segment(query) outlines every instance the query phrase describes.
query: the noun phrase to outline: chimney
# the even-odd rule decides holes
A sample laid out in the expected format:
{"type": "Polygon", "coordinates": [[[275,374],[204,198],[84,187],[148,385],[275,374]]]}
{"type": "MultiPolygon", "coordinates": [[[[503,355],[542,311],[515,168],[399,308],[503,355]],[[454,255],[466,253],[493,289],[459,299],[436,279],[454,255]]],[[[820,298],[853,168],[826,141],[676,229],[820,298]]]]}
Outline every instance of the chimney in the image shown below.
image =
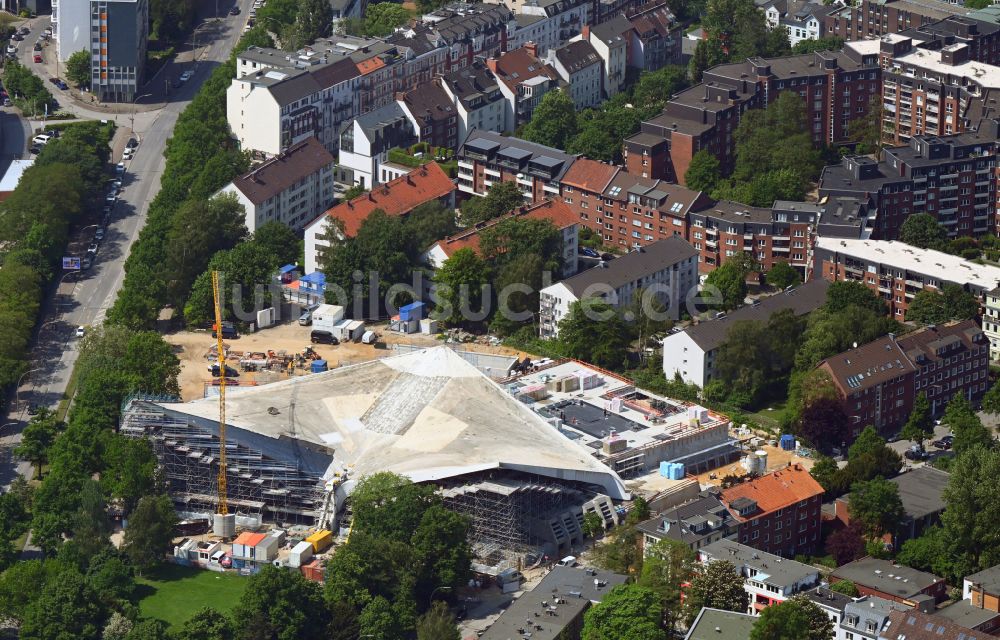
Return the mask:
{"type": "Polygon", "coordinates": [[[485,61],[488,69],[493,73],[497,73],[497,60],[494,58],[489,58],[485,61]]]}
{"type": "Polygon", "coordinates": [[[405,92],[395,92],[394,96],[394,100],[399,101],[404,101],[406,96],[405,92]]]}
{"type": "Polygon", "coordinates": [[[369,191],[368,194],[368,198],[371,202],[375,202],[372,192],[369,191]]]}
{"type": "Polygon", "coordinates": [[[408,185],[412,186],[416,185],[415,184],[410,175],[406,174],[405,178],[408,185]]]}
{"type": "Polygon", "coordinates": [[[581,33],[583,40],[588,41],[589,41],[590,37],[590,28],[589,23],[588,25],[584,25],[581,31],[581,33]]]}
{"type": "Polygon", "coordinates": [[[538,58],[538,49],[537,44],[532,41],[528,41],[530,42],[525,43],[524,48],[528,53],[531,57],[538,58]]]}

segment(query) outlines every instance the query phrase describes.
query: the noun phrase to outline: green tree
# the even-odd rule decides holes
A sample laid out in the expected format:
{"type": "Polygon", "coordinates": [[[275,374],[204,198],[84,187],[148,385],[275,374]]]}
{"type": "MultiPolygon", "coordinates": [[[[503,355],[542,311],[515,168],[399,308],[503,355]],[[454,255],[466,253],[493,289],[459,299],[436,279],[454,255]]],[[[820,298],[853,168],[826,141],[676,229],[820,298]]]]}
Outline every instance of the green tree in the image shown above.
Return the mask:
{"type": "Polygon", "coordinates": [[[441,601],[435,601],[431,608],[418,619],[416,627],[417,635],[417,640],[461,640],[461,636],[456,625],[455,619],[449,610],[447,604],[441,601]]]}
{"type": "Polygon", "coordinates": [[[992,447],[994,443],[993,437],[983,424],[970,403],[962,394],[958,393],[950,400],[942,417],[942,422],[950,427],[954,435],[953,450],[958,455],[977,446],[992,447]]]}
{"type": "Polygon", "coordinates": [[[596,539],[604,530],[604,524],[600,516],[594,512],[589,512],[584,515],[584,521],[582,527],[584,535],[594,539],[594,545],[596,545],[596,539]]]}
{"type": "Polygon", "coordinates": [[[426,511],[439,500],[431,487],[415,484],[407,478],[392,473],[384,472],[365,476],[359,481],[351,496],[351,501],[353,516],[353,530],[373,535],[401,541],[408,541],[421,522],[426,511]]]}
{"type": "Polygon", "coordinates": [[[900,437],[904,439],[913,441],[920,444],[933,434],[934,425],[930,403],[925,392],[919,392],[915,399],[908,419],[900,433],[900,437]]]}
{"type": "Polygon", "coordinates": [[[403,640],[405,633],[400,624],[393,607],[383,596],[377,596],[364,606],[358,619],[361,637],[368,635],[374,638],[384,638],[388,640],[403,640]]]}
{"type": "Polygon", "coordinates": [[[184,623],[181,627],[178,635],[183,640],[232,640],[234,635],[232,622],[224,615],[209,607],[203,607],[184,623]]]}
{"type": "Polygon", "coordinates": [[[559,149],[566,149],[568,141],[574,137],[578,131],[577,115],[575,106],[568,94],[561,90],[553,90],[546,93],[533,111],[531,119],[524,127],[522,134],[522,138],[529,141],[559,149]]]}
{"type": "Polygon", "coordinates": [[[955,575],[962,576],[1000,563],[1000,529],[995,524],[1000,521],[1000,501],[995,500],[1000,488],[1000,451],[977,444],[959,453],[952,466],[947,486],[942,494],[946,507],[941,517],[946,549],[955,559],[955,575]]]}
{"type": "Polygon", "coordinates": [[[634,522],[627,525],[615,528],[607,540],[595,549],[595,564],[604,569],[628,575],[640,570],[643,563],[643,557],[639,541],[640,536],[634,526],[634,522]]]}
{"type": "Polygon", "coordinates": [[[40,595],[26,607],[20,631],[20,637],[26,640],[72,639],[77,640],[97,640],[100,636],[106,614],[100,600],[77,571],[67,571],[60,574],[59,579],[47,582],[40,595]]]}
{"type": "Polygon", "coordinates": [[[441,266],[434,275],[436,289],[439,319],[449,326],[473,326],[479,324],[485,319],[490,299],[487,287],[490,280],[490,271],[488,266],[471,248],[463,248],[454,252],[441,266]]]}
{"type": "Polygon", "coordinates": [[[72,54],[66,62],[65,73],[67,78],[78,87],[82,87],[89,86],[91,79],[91,53],[85,49],[72,54]]]}
{"type": "Polygon", "coordinates": [[[684,184],[689,189],[710,193],[715,189],[722,177],[720,164],[715,155],[704,149],[695,153],[684,176],[684,184]]]}
{"type": "Polygon", "coordinates": [[[304,45],[310,44],[320,38],[330,35],[333,18],[332,8],[328,0],[300,0],[295,23],[295,33],[299,42],[304,45]]]}
{"type": "Polygon", "coordinates": [[[653,109],[659,110],[666,101],[676,93],[689,85],[688,78],[688,71],[685,67],[676,65],[668,65],[654,71],[646,71],[642,72],[633,90],[631,103],[640,108],[653,109]]]}
{"type": "Polygon", "coordinates": [[[701,82],[704,71],[708,69],[711,65],[709,60],[710,56],[709,52],[710,46],[706,40],[700,39],[696,44],[694,53],[689,63],[688,73],[692,81],[696,83],[701,82]]]}
{"type": "Polygon", "coordinates": [[[982,399],[981,405],[984,412],[994,415],[1000,415],[1000,384],[993,383],[990,387],[982,399]]]}
{"type": "Polygon", "coordinates": [[[823,51],[838,51],[844,47],[845,39],[838,37],[823,37],[825,38],[801,40],[792,47],[792,53],[797,55],[823,51]]]}
{"type": "Polygon", "coordinates": [[[852,487],[849,500],[851,518],[860,521],[870,539],[878,539],[887,533],[894,534],[905,516],[903,506],[899,496],[898,485],[882,478],[878,477],[872,480],[855,483],[852,487]]]}
{"type": "Polygon", "coordinates": [[[851,580],[838,580],[830,585],[830,590],[836,592],[846,595],[853,598],[861,595],[856,586],[851,580]]]}
{"type": "Polygon", "coordinates": [[[964,564],[956,555],[957,548],[952,549],[952,543],[946,531],[940,526],[933,526],[924,530],[921,536],[904,541],[896,558],[896,562],[902,565],[929,572],[946,578],[952,583],[961,582],[965,575],[958,566],[964,564]]]}
{"type": "Polygon", "coordinates": [[[902,242],[924,249],[933,248],[941,248],[946,240],[947,233],[944,227],[940,225],[933,215],[926,213],[917,213],[908,216],[900,227],[899,238],[902,242]]]}
{"type": "MultiPolygon", "coordinates": [[[[801,185],[817,176],[822,164],[820,154],[813,147],[804,103],[798,95],[790,92],[783,92],[764,109],[749,110],[745,113],[735,131],[736,155],[733,177],[737,182],[745,182],[769,173],[783,170],[791,172],[801,185]]],[[[718,0],[722,2],[738,2],[742,4],[745,0],[718,0]]]]}
{"type": "Polygon", "coordinates": [[[763,609],[754,624],[750,636],[750,640],[826,640],[833,635],[833,622],[826,613],[813,602],[802,596],[796,596],[784,602],[763,609]]]}
{"type": "Polygon", "coordinates": [[[134,566],[141,571],[150,568],[161,562],[173,539],[173,529],[177,519],[171,499],[165,495],[147,496],[140,499],[135,509],[130,516],[124,536],[123,549],[134,566]]]}
{"type": "Polygon", "coordinates": [[[42,478],[42,465],[48,462],[49,450],[56,436],[66,425],[57,419],[55,412],[43,407],[36,415],[32,417],[22,432],[21,441],[15,448],[15,453],[35,465],[37,470],[36,477],[42,478]]]}
{"type": "Polygon", "coordinates": [[[796,285],[802,282],[802,276],[797,270],[784,261],[778,261],[773,266],[766,274],[766,280],[768,284],[776,288],[781,289],[796,285]]]}
{"type": "Polygon", "coordinates": [[[612,637],[618,640],[666,640],[667,634],[660,626],[663,615],[662,607],[659,596],[653,590],[634,584],[618,585],[605,595],[601,602],[591,607],[585,612],[582,633],[583,640],[604,640],[612,637]]]}
{"type": "Polygon", "coordinates": [[[246,589],[232,612],[232,620],[243,622],[235,626],[235,637],[242,640],[317,640],[324,638],[329,618],[329,613],[323,602],[321,588],[316,583],[306,580],[301,574],[268,565],[249,579],[246,589]]]}
{"type": "Polygon", "coordinates": [[[496,268],[502,271],[505,266],[533,257],[541,258],[543,271],[550,271],[555,278],[562,267],[562,234],[551,221],[546,219],[530,219],[518,216],[505,219],[500,222],[480,231],[480,253],[496,268]]]}
{"type": "Polygon", "coordinates": [[[524,197],[515,181],[501,181],[493,186],[484,198],[476,199],[470,199],[462,206],[461,217],[463,224],[469,226],[498,217],[524,205],[524,197]]]}
{"type": "Polygon", "coordinates": [[[111,548],[105,548],[91,558],[86,573],[86,581],[102,599],[106,603],[110,605],[119,600],[129,600],[135,592],[135,583],[133,577],[133,570],[119,552],[111,548]]]}
{"type": "Polygon", "coordinates": [[[843,410],[838,391],[826,369],[817,368],[803,375],[798,388],[799,418],[795,428],[796,433],[804,438],[821,451],[829,453],[833,447],[839,446],[850,438],[847,432],[848,419],[843,410]]]}
{"type": "Polygon", "coordinates": [[[288,226],[276,221],[270,221],[256,228],[252,236],[251,241],[262,248],[268,255],[273,256],[273,263],[279,265],[296,263],[301,252],[301,241],[296,233],[288,226]]]}
{"type": "Polygon", "coordinates": [[[815,463],[810,471],[811,476],[829,493],[839,468],[835,460],[827,455],[820,455],[815,459],[815,463]]]}
{"type": "Polygon", "coordinates": [[[404,225],[407,233],[412,236],[414,245],[417,250],[424,250],[435,242],[454,234],[457,230],[455,211],[447,208],[436,199],[418,206],[405,218],[404,225]]]}
{"type": "Polygon", "coordinates": [[[748,291],[746,283],[748,272],[741,268],[736,261],[725,261],[720,267],[709,273],[704,283],[706,288],[715,287],[721,296],[721,308],[725,310],[735,309],[743,305],[748,291]]]}
{"type": "Polygon", "coordinates": [[[638,584],[651,590],[658,595],[664,616],[660,626],[669,631],[674,629],[680,618],[683,586],[692,578],[694,570],[695,555],[685,543],[667,538],[647,546],[638,584]]]}
{"type": "Polygon", "coordinates": [[[372,37],[382,37],[391,34],[395,28],[403,25],[410,21],[411,13],[401,5],[391,2],[382,2],[368,6],[365,17],[364,27],[365,35],[372,37]]]}
{"type": "Polygon", "coordinates": [[[585,361],[610,370],[619,370],[624,367],[631,338],[631,330],[608,303],[592,298],[587,298],[572,304],[566,317],[559,322],[559,341],[563,346],[568,356],[585,361]]]}
{"type": "Polygon", "coordinates": [[[170,640],[171,637],[168,633],[168,626],[164,621],[153,618],[143,618],[134,623],[131,629],[125,637],[125,640],[170,640]]]}
{"type": "Polygon", "coordinates": [[[749,604],[749,596],[744,587],[744,579],[739,569],[728,560],[711,561],[707,566],[696,566],[693,577],[686,592],[685,606],[686,612],[686,623],[690,626],[702,608],[706,607],[738,612],[745,612],[749,604]]]}
{"type": "Polygon", "coordinates": [[[884,301],[862,283],[858,281],[837,281],[828,287],[824,310],[835,313],[853,307],[870,310],[880,315],[885,315],[887,311],[884,301]]]}
{"type": "Polygon", "coordinates": [[[851,120],[848,124],[847,132],[850,139],[858,142],[855,152],[862,154],[874,154],[878,157],[883,146],[883,102],[881,96],[873,95],[868,104],[863,114],[851,120]]]}
{"type": "Polygon", "coordinates": [[[923,289],[917,292],[906,311],[906,321],[924,324],[939,324],[954,320],[975,319],[978,315],[979,305],[975,296],[956,285],[946,283],[940,292],[933,289],[923,289]]]}

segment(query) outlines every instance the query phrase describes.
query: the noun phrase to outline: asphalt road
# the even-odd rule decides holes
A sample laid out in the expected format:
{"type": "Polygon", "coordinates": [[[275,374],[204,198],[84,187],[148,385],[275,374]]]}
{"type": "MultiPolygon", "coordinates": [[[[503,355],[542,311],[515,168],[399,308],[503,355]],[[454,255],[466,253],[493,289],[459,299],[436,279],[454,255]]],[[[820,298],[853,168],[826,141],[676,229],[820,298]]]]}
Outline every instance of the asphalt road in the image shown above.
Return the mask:
{"type": "MultiPolygon", "coordinates": [[[[243,10],[239,16],[228,16],[213,26],[202,28],[200,38],[209,43],[196,50],[196,60],[187,67],[194,69],[194,76],[182,87],[173,91],[169,102],[160,110],[135,115],[135,134],[140,140],[138,151],[128,164],[123,182],[124,191],[116,206],[105,238],[92,268],[82,273],[65,272],[48,303],[48,308],[40,324],[30,371],[17,391],[10,411],[0,424],[0,486],[6,487],[17,473],[30,476],[32,469],[24,463],[14,465],[9,451],[20,439],[20,430],[27,419],[29,406],[56,407],[64,394],[78,354],[75,332],[77,326],[90,327],[102,323],[120,288],[124,277],[124,263],[132,245],[145,223],[149,203],[158,191],[165,162],[163,155],[167,139],[171,136],[179,113],[185,108],[213,68],[226,59],[239,38],[252,0],[238,0],[243,10]]],[[[3,113],[3,156],[23,154],[26,124],[11,113],[3,113]],[[20,138],[16,134],[19,126],[21,130],[20,138]]],[[[71,105],[68,96],[58,96],[59,102],[82,117],[115,119],[123,128],[130,125],[131,115],[88,112],[85,105],[71,105]]],[[[220,10],[228,10],[232,3],[220,3],[220,10]]]]}

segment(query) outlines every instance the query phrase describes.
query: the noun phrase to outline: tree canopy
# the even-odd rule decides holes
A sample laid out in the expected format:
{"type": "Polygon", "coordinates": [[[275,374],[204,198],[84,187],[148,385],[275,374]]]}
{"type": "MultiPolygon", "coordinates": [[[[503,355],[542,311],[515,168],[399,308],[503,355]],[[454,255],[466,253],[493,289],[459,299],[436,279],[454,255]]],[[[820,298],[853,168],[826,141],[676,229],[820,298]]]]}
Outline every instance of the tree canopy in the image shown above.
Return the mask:
{"type": "Polygon", "coordinates": [[[686,610],[686,621],[689,626],[703,607],[715,608],[728,611],[745,612],[749,604],[749,596],[744,587],[744,579],[740,570],[728,560],[717,560],[695,567],[694,575],[686,592],[685,606],[686,610]]]}
{"type": "Polygon", "coordinates": [[[939,249],[945,242],[947,235],[945,228],[939,224],[933,215],[926,213],[918,213],[908,216],[900,227],[899,238],[902,242],[924,249],[939,249]]]}
{"type": "Polygon", "coordinates": [[[525,126],[522,132],[522,138],[529,141],[559,149],[566,149],[569,141],[578,133],[578,126],[576,108],[570,96],[562,90],[556,89],[546,93],[533,111],[531,119],[525,126]]]}
{"type": "Polygon", "coordinates": [[[810,600],[801,596],[795,596],[786,601],[764,608],[754,623],[749,640],[826,640],[833,635],[833,621],[822,609],[810,600]]]}
{"type": "Polygon", "coordinates": [[[960,320],[973,319],[978,316],[979,306],[977,298],[957,285],[951,284],[945,284],[940,292],[936,290],[925,288],[917,292],[906,311],[906,321],[924,324],[940,324],[953,320],[960,320]]]}
{"type": "Polygon", "coordinates": [[[653,590],[634,584],[618,585],[605,595],[601,602],[591,607],[585,612],[582,634],[583,640],[604,640],[612,637],[618,640],[667,640],[667,634],[660,626],[663,614],[661,600],[653,590]]]}

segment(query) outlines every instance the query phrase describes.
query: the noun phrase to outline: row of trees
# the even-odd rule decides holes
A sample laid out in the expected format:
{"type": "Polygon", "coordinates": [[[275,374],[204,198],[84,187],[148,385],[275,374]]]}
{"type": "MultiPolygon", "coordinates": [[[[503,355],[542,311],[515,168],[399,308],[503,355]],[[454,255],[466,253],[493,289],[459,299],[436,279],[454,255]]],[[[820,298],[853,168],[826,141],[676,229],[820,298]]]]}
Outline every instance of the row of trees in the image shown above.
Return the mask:
{"type": "Polygon", "coordinates": [[[46,145],[32,166],[25,172],[16,188],[0,208],[0,241],[6,249],[0,273],[0,387],[7,388],[18,381],[27,370],[27,353],[45,288],[57,272],[68,239],[71,226],[79,223],[94,210],[106,176],[104,168],[108,155],[108,142],[114,127],[84,122],[67,127],[62,136],[46,145]]]}
{"type": "Polygon", "coordinates": [[[161,309],[166,305],[183,308],[195,279],[205,270],[216,252],[234,247],[246,234],[244,227],[235,223],[237,205],[226,199],[209,200],[211,196],[249,166],[249,158],[239,151],[229,136],[225,110],[227,89],[235,72],[235,54],[252,45],[272,46],[273,42],[262,27],[255,27],[242,38],[229,61],[217,67],[192,101],[179,116],[165,153],[166,164],[161,180],[161,189],[149,206],[146,224],[133,246],[125,265],[126,275],[118,297],[108,315],[108,322],[139,329],[152,327],[161,309]]]}
{"type": "Polygon", "coordinates": [[[53,103],[53,97],[40,78],[18,62],[8,60],[4,66],[3,79],[4,86],[14,103],[26,114],[36,114],[45,112],[47,106],[51,107],[53,103]]]}
{"type": "Polygon", "coordinates": [[[316,39],[330,35],[333,19],[332,9],[329,3],[322,0],[271,0],[257,11],[257,20],[268,30],[277,34],[283,48],[289,51],[296,50],[315,41],[316,39]]]}
{"type": "Polygon", "coordinates": [[[788,55],[791,51],[787,30],[783,28],[769,29],[763,13],[759,11],[752,0],[708,0],[701,25],[705,32],[705,38],[699,41],[689,65],[690,75],[693,81],[700,82],[703,72],[712,66],[753,57],[774,57],[788,55]]]}

